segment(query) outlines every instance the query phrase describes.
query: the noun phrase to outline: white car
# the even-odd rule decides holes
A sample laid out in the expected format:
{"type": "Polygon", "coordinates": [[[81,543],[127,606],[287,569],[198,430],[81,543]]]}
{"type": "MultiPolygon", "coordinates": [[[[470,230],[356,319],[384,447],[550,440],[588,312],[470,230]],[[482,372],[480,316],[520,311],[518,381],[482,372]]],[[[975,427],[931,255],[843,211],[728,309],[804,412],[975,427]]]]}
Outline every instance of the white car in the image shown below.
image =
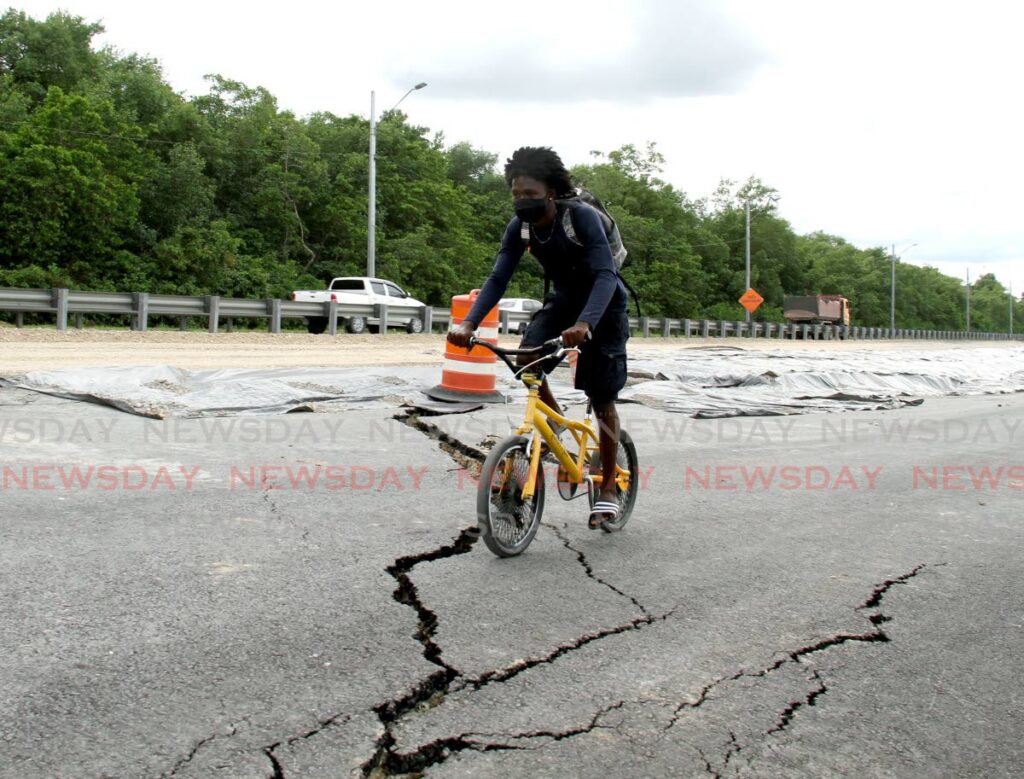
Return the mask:
{"type": "Polygon", "coordinates": [[[540,310],[543,305],[541,301],[535,299],[521,298],[504,298],[498,303],[499,313],[506,310],[512,314],[518,314],[525,315],[525,318],[518,317],[514,320],[510,319],[510,329],[520,334],[525,333],[529,320],[536,311],[540,310]],[[518,325],[515,323],[518,319],[518,325]]]}
{"type": "MultiPolygon", "coordinates": [[[[388,325],[395,327],[401,327],[412,333],[420,333],[423,329],[422,309],[425,304],[411,297],[395,283],[382,279],[363,277],[339,277],[333,278],[327,290],[300,290],[292,293],[292,301],[325,303],[333,300],[341,304],[367,305],[388,304],[388,325]]],[[[362,316],[338,316],[349,333],[358,333],[379,328],[379,320],[362,316]]],[[[328,317],[307,317],[307,328],[310,333],[321,334],[327,329],[328,317]]]]}

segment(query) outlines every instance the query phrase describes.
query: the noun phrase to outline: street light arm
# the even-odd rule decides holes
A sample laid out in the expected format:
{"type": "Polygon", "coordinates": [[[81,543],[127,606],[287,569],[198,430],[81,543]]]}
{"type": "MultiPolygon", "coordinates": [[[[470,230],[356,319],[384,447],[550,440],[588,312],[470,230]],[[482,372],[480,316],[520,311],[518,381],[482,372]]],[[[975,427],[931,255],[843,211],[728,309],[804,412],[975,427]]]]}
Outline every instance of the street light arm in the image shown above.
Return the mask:
{"type": "Polygon", "coordinates": [[[396,110],[398,107],[411,92],[419,90],[425,88],[428,84],[425,82],[420,82],[414,86],[409,89],[396,103],[389,111],[390,112],[396,110]]]}

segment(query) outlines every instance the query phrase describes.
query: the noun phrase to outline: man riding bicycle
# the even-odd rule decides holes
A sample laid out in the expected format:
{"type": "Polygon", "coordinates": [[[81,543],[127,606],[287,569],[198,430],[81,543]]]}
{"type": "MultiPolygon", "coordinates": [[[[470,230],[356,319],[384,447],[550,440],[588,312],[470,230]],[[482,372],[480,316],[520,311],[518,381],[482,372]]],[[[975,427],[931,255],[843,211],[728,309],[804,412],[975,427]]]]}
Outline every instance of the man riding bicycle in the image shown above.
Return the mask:
{"type": "MultiPolygon", "coordinates": [[[[539,260],[553,290],[545,295],[544,306],[533,315],[519,347],[536,347],[561,334],[565,347],[580,349],[574,385],[590,398],[598,424],[602,474],[601,489],[590,516],[589,527],[598,529],[603,521],[614,520],[618,510],[615,475],[620,424],[615,403],[626,379],[626,342],[629,336],[626,290],[617,272],[602,221],[594,208],[571,197],[575,194],[568,171],[558,155],[549,148],[521,147],[507,161],[504,174],[513,196],[516,214],[506,228],[493,270],[464,321],[448,333],[448,341],[465,348],[481,320],[500,300],[526,249],[539,260]],[[567,235],[564,224],[567,209],[571,209],[569,221],[576,240],[567,235]]],[[[542,400],[557,412],[561,411],[546,380],[539,391],[542,400]]],[[[517,361],[522,366],[532,359],[520,356],[517,361]]]]}

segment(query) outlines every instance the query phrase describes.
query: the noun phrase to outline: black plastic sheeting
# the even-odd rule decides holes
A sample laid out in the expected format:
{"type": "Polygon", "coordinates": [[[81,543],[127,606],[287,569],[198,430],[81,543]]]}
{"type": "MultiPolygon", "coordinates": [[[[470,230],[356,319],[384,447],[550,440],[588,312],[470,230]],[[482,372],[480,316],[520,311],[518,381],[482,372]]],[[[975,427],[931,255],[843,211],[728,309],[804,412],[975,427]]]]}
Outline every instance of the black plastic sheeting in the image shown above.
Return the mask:
{"type": "MultiPolygon", "coordinates": [[[[630,359],[630,379],[619,399],[697,417],[758,416],[893,408],[921,403],[925,397],[1024,392],[1024,346],[933,350],[796,351],[750,351],[733,347],[682,347],[676,352],[633,350],[630,359]]],[[[158,365],[38,371],[2,380],[2,384],[67,398],[105,404],[127,412],[155,418],[279,414],[298,411],[335,412],[353,408],[410,406],[431,413],[461,413],[481,407],[469,396],[466,403],[450,404],[429,399],[423,391],[439,383],[441,366],[188,370],[158,365]]],[[[567,369],[558,369],[552,381],[559,400],[574,402],[584,397],[570,386],[567,369]]],[[[513,400],[521,399],[526,391],[498,364],[497,389],[513,400]]]]}
{"type": "Polygon", "coordinates": [[[631,374],[641,379],[621,392],[620,399],[697,417],[760,416],[825,411],[885,409],[920,404],[926,397],[1024,392],[1024,347],[988,348],[959,348],[935,350],[793,351],[749,351],[733,347],[697,347],[671,354],[637,351],[630,359],[631,374]]]}

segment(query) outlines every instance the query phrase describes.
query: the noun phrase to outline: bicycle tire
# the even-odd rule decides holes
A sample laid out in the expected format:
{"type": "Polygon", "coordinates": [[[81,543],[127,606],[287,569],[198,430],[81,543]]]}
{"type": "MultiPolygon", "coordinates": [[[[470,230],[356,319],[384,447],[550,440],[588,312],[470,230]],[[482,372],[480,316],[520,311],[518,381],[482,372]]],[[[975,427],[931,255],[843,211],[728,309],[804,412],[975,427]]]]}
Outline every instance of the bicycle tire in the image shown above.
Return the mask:
{"type": "Polygon", "coordinates": [[[519,435],[506,438],[496,444],[485,459],[478,487],[477,503],[478,523],[482,538],[491,552],[500,557],[519,556],[529,545],[539,528],[544,507],[545,487],[543,468],[538,470],[534,496],[527,501],[522,500],[521,491],[529,472],[529,438],[519,435]]]}
{"type": "MultiPolygon", "coordinates": [[[[619,511],[615,520],[602,522],[601,526],[604,531],[610,533],[619,531],[625,526],[631,515],[635,505],[640,482],[638,457],[635,446],[631,437],[626,430],[620,428],[616,459],[618,465],[631,473],[627,490],[617,490],[617,498],[619,505],[619,511]]],[[[591,509],[596,498],[596,491],[592,487],[590,492],[591,509]]],[[[599,454],[596,459],[597,467],[601,467],[599,454]]]]}

